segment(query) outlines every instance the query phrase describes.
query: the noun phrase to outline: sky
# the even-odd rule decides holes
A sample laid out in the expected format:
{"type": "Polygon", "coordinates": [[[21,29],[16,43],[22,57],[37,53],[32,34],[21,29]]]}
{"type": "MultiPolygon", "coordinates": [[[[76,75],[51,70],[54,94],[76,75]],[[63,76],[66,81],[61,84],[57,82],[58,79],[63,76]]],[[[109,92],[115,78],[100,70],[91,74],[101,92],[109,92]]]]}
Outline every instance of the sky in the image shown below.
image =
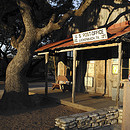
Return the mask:
{"type": "MultiPolygon", "coordinates": [[[[76,9],[80,6],[81,0],[73,0],[73,3],[76,9]]],[[[48,0],[49,3],[51,2],[51,3],[53,6],[56,6],[57,4],[56,2],[53,2],[51,0],[48,0]],[[49,1],[50,1],[50,2],[49,1]]]]}

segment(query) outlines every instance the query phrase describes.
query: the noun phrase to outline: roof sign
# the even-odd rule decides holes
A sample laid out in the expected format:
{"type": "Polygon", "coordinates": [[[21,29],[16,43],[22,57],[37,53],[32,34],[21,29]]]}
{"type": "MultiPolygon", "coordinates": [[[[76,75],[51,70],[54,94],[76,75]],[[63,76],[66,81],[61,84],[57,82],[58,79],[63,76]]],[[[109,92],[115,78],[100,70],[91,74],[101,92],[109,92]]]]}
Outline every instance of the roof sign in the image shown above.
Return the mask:
{"type": "Polygon", "coordinates": [[[81,43],[86,42],[95,41],[99,40],[108,39],[106,28],[101,28],[99,29],[93,30],[80,33],[75,34],[71,35],[73,36],[73,40],[75,44],[77,43],[81,43]]]}

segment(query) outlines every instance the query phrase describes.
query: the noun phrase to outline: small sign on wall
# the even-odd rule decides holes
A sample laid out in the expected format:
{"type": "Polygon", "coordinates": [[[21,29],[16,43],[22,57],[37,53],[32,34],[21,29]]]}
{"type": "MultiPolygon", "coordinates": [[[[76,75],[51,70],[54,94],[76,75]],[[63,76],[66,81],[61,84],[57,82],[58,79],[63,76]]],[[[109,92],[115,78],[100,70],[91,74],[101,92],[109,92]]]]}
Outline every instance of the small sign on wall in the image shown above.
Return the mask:
{"type": "Polygon", "coordinates": [[[118,74],[118,64],[113,64],[112,67],[112,74],[118,74]]]}

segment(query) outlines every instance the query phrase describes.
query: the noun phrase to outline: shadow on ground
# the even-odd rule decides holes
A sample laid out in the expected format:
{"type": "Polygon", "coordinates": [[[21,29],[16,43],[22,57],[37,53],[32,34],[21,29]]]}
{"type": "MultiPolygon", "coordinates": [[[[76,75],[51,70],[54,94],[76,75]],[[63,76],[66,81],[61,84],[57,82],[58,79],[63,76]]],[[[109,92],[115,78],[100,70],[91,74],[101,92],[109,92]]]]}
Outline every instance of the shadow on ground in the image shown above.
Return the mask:
{"type": "Polygon", "coordinates": [[[11,115],[15,115],[28,112],[36,111],[36,110],[44,108],[44,109],[47,108],[52,108],[60,105],[60,104],[56,102],[53,98],[46,96],[42,94],[33,94],[35,95],[30,95],[31,98],[34,104],[33,107],[24,107],[20,109],[11,110],[13,109],[9,110],[11,109],[9,109],[5,111],[6,110],[2,110],[2,112],[0,109],[0,115],[6,115],[4,116],[8,115],[7,116],[11,115]]]}

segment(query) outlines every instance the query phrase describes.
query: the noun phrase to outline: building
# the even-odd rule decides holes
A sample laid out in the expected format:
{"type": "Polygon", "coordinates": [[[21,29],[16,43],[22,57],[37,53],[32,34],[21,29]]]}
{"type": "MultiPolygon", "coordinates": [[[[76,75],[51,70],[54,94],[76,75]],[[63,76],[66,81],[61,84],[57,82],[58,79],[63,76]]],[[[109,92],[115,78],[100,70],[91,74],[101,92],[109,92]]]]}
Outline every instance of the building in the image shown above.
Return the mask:
{"type": "Polygon", "coordinates": [[[128,1],[124,1],[116,0],[112,1],[108,0],[103,1],[99,0],[98,3],[94,3],[98,1],[93,1],[91,5],[87,9],[84,13],[82,17],[75,17],[68,26],[68,34],[70,35],[76,33],[84,32],[89,30],[93,30],[98,28],[100,31],[103,27],[107,30],[107,34],[108,38],[104,39],[100,39],[92,41],[75,43],[72,38],[67,39],[57,42],[46,45],[36,50],[39,55],[46,54],[47,58],[48,53],[59,56],[59,61],[58,66],[57,75],[63,75],[68,76],[68,67],[73,73],[72,79],[73,84],[73,88],[72,99],[74,101],[74,91],[81,92],[98,93],[112,97],[114,101],[117,96],[116,96],[119,91],[120,87],[120,99],[122,102],[122,94],[123,86],[120,81],[128,81],[128,77],[130,66],[130,59],[129,61],[130,55],[129,53],[130,49],[130,44],[129,46],[130,40],[130,6],[128,1]],[[66,60],[69,59],[69,62],[66,60]]]}

